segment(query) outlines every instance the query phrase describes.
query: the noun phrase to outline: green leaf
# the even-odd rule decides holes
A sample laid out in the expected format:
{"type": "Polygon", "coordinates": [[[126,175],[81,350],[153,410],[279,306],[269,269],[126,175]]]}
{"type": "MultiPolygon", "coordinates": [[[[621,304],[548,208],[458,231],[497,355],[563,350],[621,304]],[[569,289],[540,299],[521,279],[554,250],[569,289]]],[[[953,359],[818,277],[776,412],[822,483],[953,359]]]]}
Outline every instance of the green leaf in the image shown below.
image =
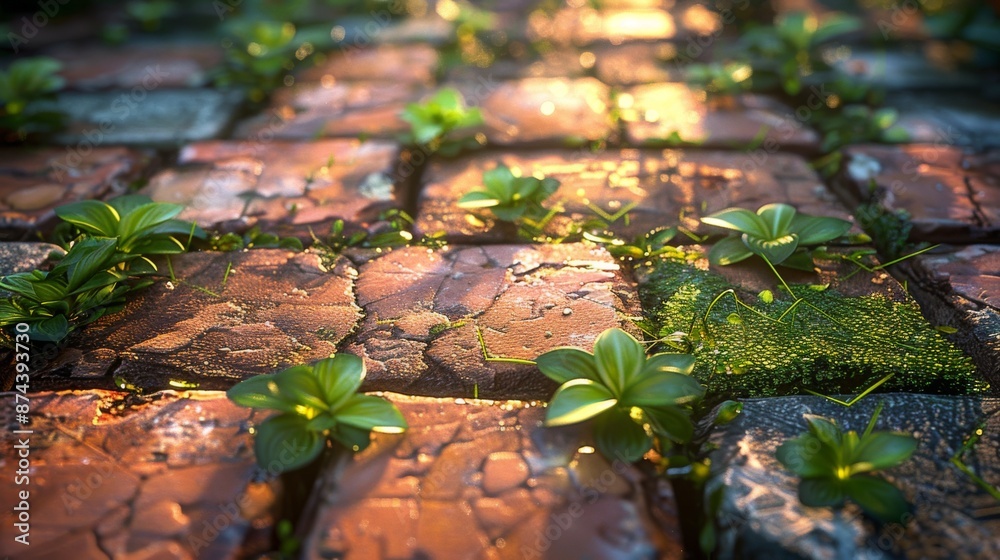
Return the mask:
{"type": "Polygon", "coordinates": [[[471,191],[460,198],[458,202],[458,207],[465,209],[490,208],[499,205],[501,201],[490,194],[483,191],[471,191]]]}
{"type": "Polygon", "coordinates": [[[500,164],[494,168],[486,171],[483,175],[483,183],[488,193],[494,196],[502,202],[510,202],[512,197],[514,184],[516,178],[508,166],[500,164]]]}
{"type": "Polygon", "coordinates": [[[688,354],[670,353],[659,353],[647,358],[642,371],[643,376],[648,372],[671,372],[686,375],[691,375],[695,365],[695,360],[694,356],[688,354]]]}
{"type": "Polygon", "coordinates": [[[843,437],[840,428],[831,420],[816,415],[806,414],[804,416],[808,424],[810,432],[822,442],[827,445],[835,448],[840,446],[843,437]]]}
{"type": "Polygon", "coordinates": [[[765,304],[769,304],[773,303],[774,299],[773,294],[770,290],[762,290],[758,295],[759,300],[765,304]]]}
{"type": "Polygon", "coordinates": [[[775,239],[783,237],[790,233],[789,229],[797,212],[792,206],[781,203],[774,203],[762,206],[758,209],[757,213],[768,227],[769,235],[767,236],[771,239],[775,239]]]}
{"type": "Polygon", "coordinates": [[[313,374],[320,386],[323,399],[331,411],[335,412],[354,395],[359,388],[366,375],[366,369],[363,360],[358,356],[347,353],[339,353],[334,356],[318,361],[312,367],[313,374]]]}
{"type": "Polygon", "coordinates": [[[282,371],[275,374],[273,381],[277,385],[279,393],[283,399],[314,410],[314,413],[307,410],[299,410],[299,413],[311,418],[315,413],[330,409],[323,397],[323,390],[311,367],[307,366],[296,366],[282,371]]]}
{"type": "Polygon", "coordinates": [[[654,432],[671,440],[680,443],[685,443],[691,440],[694,430],[690,417],[681,409],[673,406],[652,406],[650,407],[641,407],[654,432]]]}
{"type": "Polygon", "coordinates": [[[765,239],[743,234],[742,239],[743,243],[753,252],[767,259],[772,265],[776,265],[782,262],[790,256],[796,249],[799,243],[797,235],[793,234],[774,239],[765,239]]]}
{"type": "Polygon", "coordinates": [[[742,241],[739,237],[728,237],[717,242],[710,250],[707,257],[712,265],[723,266],[736,263],[750,257],[754,254],[742,241]]]}
{"type": "Polygon", "coordinates": [[[572,424],[584,421],[594,417],[614,406],[618,401],[611,392],[600,384],[588,379],[574,379],[565,383],[557,390],[548,406],[546,416],[546,425],[551,426],[558,426],[572,424]]]}
{"type": "Polygon", "coordinates": [[[58,342],[64,339],[69,333],[69,325],[65,316],[61,314],[30,324],[30,338],[33,340],[47,342],[58,342]]]}
{"type": "Polygon", "coordinates": [[[371,437],[370,430],[359,428],[345,424],[339,423],[330,433],[331,437],[349,449],[356,451],[360,451],[368,447],[371,437]]]}
{"type": "Polygon", "coordinates": [[[810,433],[785,441],[776,449],[776,458],[784,467],[804,478],[815,477],[832,476],[836,469],[836,458],[832,451],[829,447],[823,446],[821,441],[810,433]]]}
{"type": "Polygon", "coordinates": [[[118,231],[119,214],[108,204],[92,200],[86,200],[58,207],[54,210],[57,216],[63,220],[76,226],[86,232],[105,237],[117,237],[118,231]]]}
{"type": "Polygon", "coordinates": [[[381,398],[360,394],[356,394],[351,397],[335,414],[338,421],[356,428],[384,433],[401,433],[407,429],[408,425],[399,410],[391,403],[381,398]]]}
{"type": "Polygon", "coordinates": [[[800,481],[798,490],[800,502],[804,505],[812,507],[838,507],[843,504],[846,496],[842,481],[835,478],[806,478],[800,481]]]}
{"type": "Polygon", "coordinates": [[[148,229],[172,219],[183,211],[184,207],[178,204],[158,203],[154,202],[135,208],[128,215],[123,215],[118,226],[118,232],[121,237],[120,242],[123,247],[127,247],[134,239],[148,229]]]}
{"type": "Polygon", "coordinates": [[[627,387],[620,401],[623,406],[659,406],[685,404],[693,403],[701,398],[704,393],[704,388],[692,377],[674,372],[654,372],[643,375],[627,387]]]}
{"type": "Polygon", "coordinates": [[[815,217],[798,214],[792,224],[792,231],[796,232],[799,238],[799,243],[803,245],[813,245],[827,242],[846,234],[851,227],[851,223],[842,219],[830,217],[815,217]]]}
{"type": "Polygon", "coordinates": [[[604,456],[611,460],[618,458],[624,461],[631,462],[639,460],[652,446],[652,440],[644,430],[624,411],[617,407],[613,407],[597,418],[594,425],[595,446],[604,456]]]}
{"type": "Polygon", "coordinates": [[[524,215],[528,207],[522,203],[514,206],[504,206],[500,205],[492,207],[491,210],[497,218],[503,221],[511,222],[515,221],[524,215]]]}
{"type": "Polygon", "coordinates": [[[731,400],[727,400],[719,405],[717,408],[716,414],[713,420],[713,425],[724,425],[730,423],[741,414],[743,407],[741,402],[731,400]]]}
{"type": "Polygon", "coordinates": [[[892,484],[884,480],[873,476],[862,475],[849,478],[844,484],[847,495],[867,513],[874,518],[886,523],[894,522],[899,523],[904,522],[910,511],[910,507],[903,493],[892,484]]]}
{"type": "Polygon", "coordinates": [[[638,374],[642,369],[646,361],[644,348],[634,337],[617,327],[603,331],[594,342],[594,351],[595,361],[600,378],[607,388],[615,395],[621,395],[623,391],[638,374]]]}
{"type": "Polygon", "coordinates": [[[284,472],[301,468],[319,457],[324,446],[324,440],[319,433],[307,429],[307,420],[299,416],[283,414],[269,418],[257,426],[254,444],[257,462],[263,468],[279,472],[284,472]]]}
{"type": "Polygon", "coordinates": [[[910,458],[917,448],[917,440],[910,435],[879,432],[874,432],[865,437],[855,451],[852,468],[852,473],[860,473],[894,467],[910,458]]]}
{"type": "Polygon", "coordinates": [[[701,222],[711,225],[750,234],[762,238],[769,238],[769,233],[767,225],[760,216],[748,210],[741,208],[729,208],[708,216],[701,218],[701,222]]]}
{"type": "Polygon", "coordinates": [[[116,240],[112,238],[86,238],[76,243],[63,258],[61,262],[52,270],[66,271],[68,281],[67,290],[74,291],[98,273],[108,269],[117,264],[110,259],[114,255],[116,248],[116,240]]]}
{"type": "Polygon", "coordinates": [[[259,375],[244,380],[230,388],[227,392],[227,397],[239,406],[257,409],[272,409],[292,413],[295,408],[294,404],[282,398],[274,381],[274,373],[265,375],[259,375]]]}
{"type": "Polygon", "coordinates": [[[554,349],[542,354],[536,358],[536,364],[540,371],[549,378],[558,383],[562,384],[572,379],[581,378],[589,379],[593,381],[600,381],[593,355],[577,348],[562,347],[554,349]]]}
{"type": "Polygon", "coordinates": [[[135,209],[154,202],[149,196],[136,194],[130,194],[116,197],[108,201],[108,205],[112,207],[117,212],[118,216],[125,216],[132,213],[135,209]]]}

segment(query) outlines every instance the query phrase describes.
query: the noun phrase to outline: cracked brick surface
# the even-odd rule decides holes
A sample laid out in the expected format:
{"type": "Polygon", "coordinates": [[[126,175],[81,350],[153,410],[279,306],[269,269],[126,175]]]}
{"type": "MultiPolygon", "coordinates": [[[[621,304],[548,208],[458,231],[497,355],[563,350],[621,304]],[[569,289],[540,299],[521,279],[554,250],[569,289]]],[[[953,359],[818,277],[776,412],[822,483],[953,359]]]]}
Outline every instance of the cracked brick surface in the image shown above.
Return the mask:
{"type": "Polygon", "coordinates": [[[31,425],[23,426],[14,419],[14,394],[0,395],[4,405],[0,417],[4,427],[0,466],[13,473],[20,459],[14,446],[22,437],[30,440],[29,484],[16,485],[13,475],[0,481],[0,491],[6,503],[14,505],[18,490],[29,490],[31,530],[29,547],[13,542],[14,511],[8,506],[1,514],[7,537],[0,544],[0,553],[20,558],[235,558],[252,519],[268,506],[266,495],[250,484],[254,473],[252,441],[245,427],[253,412],[233,404],[221,393],[157,393],[144,400],[124,393],[101,391],[75,391],[31,394],[31,425]],[[29,428],[33,434],[14,434],[11,430],[29,428]]]}
{"type": "Polygon", "coordinates": [[[353,331],[361,316],[354,297],[355,270],[341,257],[330,271],[323,266],[318,255],[274,249],[259,249],[251,251],[228,253],[193,253],[172,258],[172,267],[177,283],[161,281],[140,293],[121,312],[103,317],[75,334],[55,360],[33,378],[33,386],[51,388],[110,385],[112,374],[141,389],[164,389],[170,381],[196,383],[199,389],[227,389],[241,379],[324,358],[336,352],[338,343],[353,331]]]}
{"type": "Polygon", "coordinates": [[[740,96],[709,99],[705,90],[694,88],[682,83],[657,83],[627,88],[617,99],[629,142],[635,145],[664,146],[679,142],[708,147],[728,147],[744,149],[758,145],[756,152],[771,155],[779,150],[814,150],[818,148],[818,135],[799,121],[791,109],[775,99],[761,95],[745,94],[740,96]]]}
{"type": "Polygon", "coordinates": [[[961,148],[941,145],[916,145],[899,146],[855,145],[844,150],[847,158],[845,184],[850,196],[862,201],[869,198],[870,183],[874,182],[876,200],[887,212],[906,211],[914,225],[910,239],[934,242],[971,243],[995,239],[1000,235],[1000,150],[978,155],[966,155],[961,148]]]}
{"type": "Polygon", "coordinates": [[[186,208],[179,218],[193,221],[204,227],[241,231],[257,225],[279,235],[293,235],[308,239],[310,227],[320,237],[327,235],[331,223],[338,218],[353,224],[375,220],[381,211],[400,204],[391,175],[398,149],[394,143],[381,141],[325,140],[310,142],[248,141],[215,141],[191,144],[182,149],[179,159],[180,166],[159,172],[141,192],[158,201],[184,204],[186,208]]]}
{"type": "Polygon", "coordinates": [[[982,439],[962,457],[964,463],[986,481],[1000,481],[1000,461],[995,450],[1000,443],[1000,400],[903,394],[891,394],[863,400],[848,409],[818,397],[792,397],[746,400],[740,419],[714,432],[710,440],[719,446],[713,454],[713,473],[707,489],[723,488],[719,527],[720,558],[819,558],[818,551],[839,551],[852,557],[889,558],[967,559],[988,558],[1000,555],[1000,523],[995,516],[996,500],[948,461],[979,427],[983,430],[982,439]],[[885,403],[876,430],[912,433],[919,441],[914,457],[901,465],[885,471],[885,478],[895,483],[914,507],[914,517],[904,526],[893,524],[879,528],[864,520],[853,503],[838,515],[827,508],[805,508],[798,502],[796,477],[776,460],[773,452],[782,442],[807,430],[802,414],[809,413],[835,419],[843,428],[863,432],[876,406],[885,403]]]}
{"type": "Polygon", "coordinates": [[[240,124],[234,136],[252,141],[274,138],[308,140],[318,137],[360,137],[393,138],[409,130],[409,125],[399,117],[407,104],[418,102],[426,90],[423,86],[394,83],[372,82],[340,82],[331,79],[313,83],[307,82],[275,92],[269,110],[240,124]]]}
{"type": "Polygon", "coordinates": [[[21,148],[0,150],[0,239],[26,239],[34,232],[52,227],[57,220],[53,210],[57,206],[81,200],[106,198],[125,193],[131,182],[137,179],[147,166],[149,157],[140,151],[116,147],[92,147],[85,151],[78,151],[71,148],[54,147],[50,148],[21,148]]]}
{"type": "Polygon", "coordinates": [[[374,444],[347,467],[338,481],[324,486],[317,520],[304,544],[304,558],[387,559],[453,559],[592,558],[597,559],[682,558],[677,516],[662,516],[656,525],[649,516],[640,485],[643,477],[635,468],[620,461],[609,462],[596,454],[576,453],[581,441],[580,428],[545,429],[541,425],[545,410],[527,403],[514,401],[493,402],[432,399],[389,394],[388,398],[394,402],[411,424],[405,436],[376,436],[374,444]]]}
{"type": "Polygon", "coordinates": [[[424,233],[442,231],[453,241],[516,240],[515,228],[495,222],[487,211],[477,211],[471,220],[469,211],[458,207],[457,202],[466,192],[481,187],[483,173],[501,162],[525,175],[542,175],[560,180],[561,186],[545,205],[561,203],[567,212],[553,221],[550,231],[557,235],[571,222],[579,223],[598,214],[588,205],[596,207],[610,217],[617,217],[610,229],[630,238],[656,227],[679,225],[693,231],[708,233],[698,218],[731,206],[738,206],[754,209],[766,203],[785,202],[808,214],[851,218],[802,157],[781,153],[750,154],[718,151],[644,150],[626,149],[595,154],[588,152],[536,151],[529,154],[507,153],[482,153],[455,160],[432,160],[423,177],[415,228],[424,233]]]}
{"type": "Polygon", "coordinates": [[[910,286],[915,298],[920,301],[926,314],[940,324],[958,328],[957,341],[976,361],[980,369],[995,387],[1000,387],[1000,271],[1000,245],[969,245],[961,247],[944,247],[901,263],[908,277],[912,279],[910,286]]]}
{"type": "Polygon", "coordinates": [[[358,303],[364,308],[365,320],[359,333],[346,349],[365,358],[369,371],[363,388],[435,396],[497,398],[546,398],[555,386],[532,365],[485,360],[477,331],[491,357],[531,360],[554,347],[570,345],[589,349],[599,333],[614,326],[634,330],[626,318],[638,314],[635,292],[623,272],[606,250],[575,244],[561,245],[506,245],[475,247],[453,246],[439,253],[416,247],[396,250],[361,267],[357,283],[358,303]]]}

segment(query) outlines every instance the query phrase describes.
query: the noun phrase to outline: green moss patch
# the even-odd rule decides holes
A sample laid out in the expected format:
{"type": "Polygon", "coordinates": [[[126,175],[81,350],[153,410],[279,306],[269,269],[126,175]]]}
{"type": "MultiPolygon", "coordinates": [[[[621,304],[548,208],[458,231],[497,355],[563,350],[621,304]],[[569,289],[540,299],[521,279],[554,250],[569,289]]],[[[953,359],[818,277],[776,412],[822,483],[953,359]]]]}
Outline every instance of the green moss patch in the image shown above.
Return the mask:
{"type": "Polygon", "coordinates": [[[974,363],[926,321],[912,298],[897,302],[881,294],[845,297],[832,288],[821,290],[805,285],[790,286],[797,296],[806,300],[793,307],[795,299],[783,291],[774,291],[774,302],[766,303],[754,293],[743,291],[721,276],[680,260],[665,258],[639,271],[643,279],[638,290],[646,313],[646,328],[675,348],[696,355],[697,361],[694,375],[717,397],[762,397],[804,393],[808,390],[827,395],[860,393],[887,376],[893,374],[878,390],[957,394],[979,393],[988,389],[988,384],[976,378],[974,363]],[[747,307],[738,303],[730,288],[747,307]]]}

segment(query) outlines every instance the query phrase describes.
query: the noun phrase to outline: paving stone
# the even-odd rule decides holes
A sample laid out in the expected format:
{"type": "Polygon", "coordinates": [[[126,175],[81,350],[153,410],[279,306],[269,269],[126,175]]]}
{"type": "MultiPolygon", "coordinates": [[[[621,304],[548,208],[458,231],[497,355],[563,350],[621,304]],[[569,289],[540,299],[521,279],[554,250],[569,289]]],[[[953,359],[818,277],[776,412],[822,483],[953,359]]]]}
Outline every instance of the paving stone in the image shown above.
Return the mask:
{"type": "Polygon", "coordinates": [[[846,171],[843,183],[847,196],[857,201],[867,201],[870,196],[870,186],[874,180],[876,201],[887,211],[906,210],[914,226],[910,239],[937,242],[964,243],[995,239],[1000,232],[1000,151],[993,151],[980,155],[967,155],[959,148],[943,145],[917,145],[895,146],[867,145],[846,147],[846,171]]]}
{"type": "MultiPolygon", "coordinates": [[[[974,362],[925,319],[917,303],[896,280],[883,271],[868,272],[839,258],[818,258],[813,273],[779,268],[782,277],[804,303],[796,303],[763,260],[754,259],[727,266],[710,266],[705,257],[710,247],[684,247],[685,254],[653,260],[638,267],[635,273],[645,316],[659,336],[673,341],[675,347],[696,356],[694,376],[719,398],[763,397],[814,392],[822,394],[858,394],[879,382],[878,391],[908,391],[925,393],[974,394],[986,392],[991,387],[976,370],[974,362]],[[768,289],[774,300],[769,304],[758,295],[768,289]]],[[[851,252],[850,248],[833,249],[842,256],[851,252]]]]}
{"type": "Polygon", "coordinates": [[[682,83],[658,83],[629,88],[617,98],[628,141],[636,145],[676,145],[680,143],[716,147],[748,148],[759,144],[767,153],[791,150],[816,150],[818,146],[818,134],[797,120],[791,108],[768,96],[747,94],[736,97],[710,98],[705,90],[694,88],[682,83]]]}
{"type": "Polygon", "coordinates": [[[694,60],[698,55],[688,53],[687,48],[671,43],[626,43],[619,46],[612,46],[594,50],[595,60],[594,68],[596,77],[608,85],[632,85],[659,82],[679,81],[682,77],[678,62],[682,60],[694,60]]]}
{"type": "Polygon", "coordinates": [[[869,396],[848,409],[818,397],[796,397],[746,400],[739,419],[712,434],[710,441],[719,447],[712,455],[713,474],[706,490],[723,487],[718,540],[719,558],[873,558],[953,558],[960,559],[989,558],[1000,556],[1000,523],[995,514],[998,502],[949,461],[980,426],[984,436],[964,457],[965,464],[991,485],[1000,484],[1000,463],[995,449],[1000,445],[1000,400],[904,394],[869,396]],[[879,402],[885,403],[876,429],[913,434],[919,441],[916,453],[908,462],[885,472],[915,507],[913,518],[906,525],[890,524],[880,528],[863,519],[853,503],[838,515],[828,509],[803,507],[797,499],[797,478],[774,458],[775,449],[784,441],[806,431],[804,412],[835,419],[840,426],[862,433],[879,402]]]}
{"type": "Polygon", "coordinates": [[[262,114],[239,124],[234,136],[252,140],[273,138],[307,140],[319,137],[366,137],[393,138],[410,129],[410,125],[399,117],[407,104],[420,101],[426,91],[423,87],[404,84],[342,82],[330,79],[323,83],[305,83],[279,90],[273,96],[272,107],[262,114]]]}
{"type": "Polygon", "coordinates": [[[457,241],[514,240],[516,236],[515,228],[496,223],[488,212],[480,211],[471,220],[469,212],[456,206],[462,195],[482,185],[482,174],[501,162],[525,175],[542,175],[560,180],[562,184],[546,205],[561,202],[566,212],[563,218],[554,220],[550,229],[553,235],[565,234],[566,226],[597,216],[588,203],[611,215],[628,209],[629,221],[620,216],[612,226],[613,231],[630,238],[656,227],[680,225],[692,231],[707,232],[698,218],[731,206],[754,208],[773,202],[785,202],[808,214],[852,218],[826,189],[805,160],[798,156],[781,153],[769,154],[762,148],[747,153],[712,151],[653,150],[625,150],[600,152],[536,151],[518,154],[486,152],[455,160],[432,160],[423,177],[424,185],[420,194],[416,229],[424,233],[444,231],[448,238],[457,241]]]}
{"type": "MultiPolygon", "coordinates": [[[[393,23],[379,32],[374,38],[376,42],[393,44],[398,43],[413,43],[418,42],[437,46],[441,46],[451,41],[454,36],[454,24],[434,14],[417,17],[409,16],[401,17],[393,23]]],[[[402,14],[391,14],[396,15],[404,16],[402,14]]]]}
{"type": "Polygon", "coordinates": [[[381,81],[396,84],[406,83],[413,84],[429,84],[433,83],[438,64],[439,54],[432,46],[423,44],[410,45],[382,45],[372,48],[361,48],[346,46],[339,51],[331,54],[326,61],[299,74],[299,81],[312,82],[320,82],[331,79],[338,81],[381,81]]]}
{"type": "Polygon", "coordinates": [[[642,476],[636,468],[620,461],[609,462],[595,454],[577,454],[582,435],[578,428],[545,429],[541,425],[545,411],[532,403],[444,400],[387,394],[411,424],[406,436],[375,436],[373,446],[357,457],[336,482],[325,487],[316,524],[304,543],[304,558],[386,559],[395,558],[452,559],[466,558],[515,559],[535,557],[558,558],[682,558],[677,517],[665,518],[656,526],[647,513],[641,489],[642,476]],[[497,460],[512,464],[519,475],[506,481],[503,489],[493,486],[491,474],[497,460]]]}
{"type": "Polygon", "coordinates": [[[484,132],[489,143],[507,146],[525,144],[583,145],[587,142],[612,138],[617,131],[610,114],[610,93],[608,87],[593,78],[571,79],[526,78],[518,81],[494,82],[482,80],[477,83],[454,84],[464,95],[468,104],[480,106],[484,121],[484,132]]]}
{"type": "Polygon", "coordinates": [[[594,63],[593,53],[582,52],[572,49],[559,49],[539,54],[536,58],[530,58],[526,56],[514,59],[500,59],[485,67],[480,67],[473,65],[459,65],[449,69],[447,73],[447,80],[451,82],[484,82],[491,83],[528,78],[581,78],[594,63]]]}
{"type": "Polygon", "coordinates": [[[924,311],[936,324],[951,325],[960,329],[953,338],[970,355],[975,359],[980,369],[994,387],[1000,387],[1000,300],[996,294],[1000,294],[1000,245],[971,245],[963,247],[944,247],[902,263],[910,282],[910,290],[922,304],[924,311]]]}
{"type": "Polygon", "coordinates": [[[1,242],[0,247],[0,276],[35,270],[45,264],[50,254],[61,250],[58,246],[46,243],[30,242],[1,242]]]}
{"type": "Polygon", "coordinates": [[[7,149],[0,151],[0,239],[25,239],[33,237],[35,232],[46,230],[58,221],[53,211],[56,206],[86,199],[106,198],[125,193],[132,182],[139,178],[151,159],[145,154],[131,149],[116,147],[76,149],[62,148],[7,149]]]}
{"type": "Polygon", "coordinates": [[[60,94],[57,100],[48,104],[48,108],[66,113],[70,123],[66,130],[53,136],[58,143],[76,146],[79,151],[95,146],[111,144],[137,145],[170,148],[188,142],[218,137],[224,132],[239,109],[243,94],[234,90],[226,91],[207,89],[160,89],[165,75],[151,71],[141,88],[122,91],[88,92],[65,92],[60,94]]]}
{"type": "Polygon", "coordinates": [[[184,88],[207,86],[209,81],[209,71],[222,63],[225,52],[215,43],[139,43],[129,44],[128,48],[112,47],[102,45],[56,49],[48,54],[61,62],[63,66],[59,73],[66,81],[66,87],[83,90],[149,88],[153,75],[159,79],[156,87],[184,88]]]}
{"type": "Polygon", "coordinates": [[[906,90],[939,89],[977,89],[981,80],[974,74],[952,68],[942,62],[933,61],[926,53],[914,49],[902,50],[876,50],[857,48],[851,50],[850,56],[836,62],[835,66],[841,74],[854,79],[860,79],[874,86],[892,91],[906,90]]]}
{"type": "Polygon", "coordinates": [[[359,268],[358,303],[364,308],[365,320],[359,335],[347,346],[348,351],[364,357],[369,368],[364,390],[388,390],[431,396],[502,398],[547,398],[555,386],[531,365],[484,360],[482,344],[492,357],[531,360],[554,347],[567,345],[590,348],[596,336],[611,327],[635,328],[624,318],[638,313],[634,291],[620,268],[604,249],[575,244],[558,245],[505,245],[474,247],[451,246],[442,252],[413,247],[394,251],[359,268]]]}
{"type": "Polygon", "coordinates": [[[183,204],[187,207],[178,217],[196,222],[203,227],[242,230],[258,224],[268,232],[309,238],[310,227],[319,236],[327,235],[331,222],[338,218],[354,224],[376,220],[380,212],[401,203],[391,176],[398,151],[396,144],[384,141],[326,140],[310,142],[260,141],[218,141],[189,144],[182,149],[178,161],[182,166],[165,170],[155,176],[141,192],[159,201],[183,204]]]}
{"type": "MultiPolygon", "coordinates": [[[[14,476],[4,478],[0,486],[12,503],[16,491],[28,491],[30,507],[30,547],[14,542],[12,533],[0,543],[0,553],[23,558],[75,557],[80,558],[235,558],[250,527],[250,512],[262,509],[249,490],[255,469],[251,442],[246,427],[254,413],[231,403],[222,393],[179,393],[168,391],[140,398],[124,393],[104,391],[53,392],[30,394],[32,433],[26,436],[11,430],[29,428],[15,421],[13,392],[0,395],[4,405],[0,418],[5,426],[0,464],[13,473],[20,459],[14,447],[19,438],[29,438],[29,482],[18,486],[14,476]]],[[[7,528],[16,522],[15,513],[9,506],[1,515],[7,528]]]]}
{"type": "Polygon", "coordinates": [[[921,143],[970,147],[978,151],[990,148],[1000,148],[1000,141],[995,133],[1000,126],[1000,104],[986,100],[978,96],[956,92],[944,93],[904,93],[893,95],[886,104],[899,110],[897,125],[907,131],[910,143],[921,143]]]}
{"type": "Polygon", "coordinates": [[[353,331],[361,316],[354,299],[354,270],[342,257],[329,270],[322,265],[319,255],[274,249],[258,249],[231,253],[190,253],[172,258],[172,268],[177,282],[162,281],[138,293],[121,312],[105,316],[79,331],[60,355],[33,379],[33,386],[52,388],[88,386],[108,387],[115,375],[144,390],[165,388],[171,381],[197,383],[199,389],[227,389],[239,380],[327,357],[337,351],[337,344],[353,331]]]}

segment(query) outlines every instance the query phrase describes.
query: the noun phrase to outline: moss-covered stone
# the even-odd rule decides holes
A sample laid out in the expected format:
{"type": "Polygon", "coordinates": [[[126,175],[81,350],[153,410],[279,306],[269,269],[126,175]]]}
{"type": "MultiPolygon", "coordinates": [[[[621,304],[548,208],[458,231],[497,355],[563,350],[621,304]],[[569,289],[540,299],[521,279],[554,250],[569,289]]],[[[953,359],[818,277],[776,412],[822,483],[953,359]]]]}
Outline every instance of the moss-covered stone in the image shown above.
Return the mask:
{"type": "Polygon", "coordinates": [[[893,374],[878,390],[962,394],[982,392],[989,387],[975,376],[973,362],[929,324],[911,298],[888,297],[877,292],[856,297],[845,297],[834,288],[822,289],[801,283],[790,286],[803,301],[795,305],[795,299],[783,290],[774,292],[774,302],[767,304],[757,294],[730,283],[725,277],[678,258],[665,258],[640,269],[640,297],[646,312],[647,326],[674,345],[697,356],[695,375],[718,397],[756,397],[799,394],[809,390],[828,395],[858,393],[893,374]]]}

